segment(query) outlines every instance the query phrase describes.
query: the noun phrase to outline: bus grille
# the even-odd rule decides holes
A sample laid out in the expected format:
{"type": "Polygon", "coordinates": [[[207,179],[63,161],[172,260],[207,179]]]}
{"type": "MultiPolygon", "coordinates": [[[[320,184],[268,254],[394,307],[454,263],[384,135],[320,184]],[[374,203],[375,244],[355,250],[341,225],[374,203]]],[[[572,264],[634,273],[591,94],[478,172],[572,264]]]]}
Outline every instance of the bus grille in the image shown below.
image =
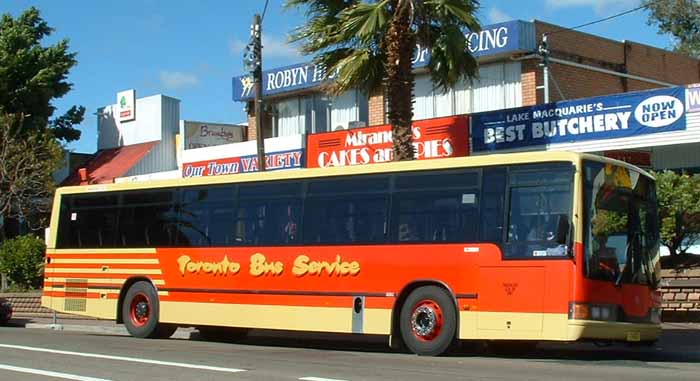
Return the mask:
{"type": "Polygon", "coordinates": [[[67,279],[66,281],[64,311],[86,312],[87,285],[87,279],[67,279]]]}

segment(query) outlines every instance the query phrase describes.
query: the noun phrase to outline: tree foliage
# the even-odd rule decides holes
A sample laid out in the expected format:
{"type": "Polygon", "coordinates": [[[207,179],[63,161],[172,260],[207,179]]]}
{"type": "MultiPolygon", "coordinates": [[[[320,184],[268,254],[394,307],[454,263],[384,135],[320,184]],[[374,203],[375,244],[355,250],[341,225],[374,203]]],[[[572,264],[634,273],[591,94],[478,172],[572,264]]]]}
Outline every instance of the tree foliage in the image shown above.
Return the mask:
{"type": "Polygon", "coordinates": [[[437,87],[446,90],[462,79],[473,78],[477,72],[477,63],[467,48],[466,31],[479,31],[480,25],[475,15],[479,2],[473,0],[288,0],[287,7],[307,7],[307,23],[295,30],[291,40],[303,42],[302,53],[315,55],[315,62],[334,78],[326,90],[332,94],[338,94],[353,88],[359,88],[371,93],[385,87],[388,104],[388,119],[392,126],[394,160],[405,160],[414,158],[411,127],[413,117],[412,106],[414,99],[414,78],[412,68],[412,60],[416,43],[430,51],[431,57],[428,66],[432,81],[437,87]]]}
{"type": "Polygon", "coordinates": [[[660,33],[672,35],[675,41],[674,48],[677,52],[695,57],[700,57],[700,1],[696,0],[645,0],[644,4],[650,12],[648,24],[658,26],[660,33]]]}
{"type": "Polygon", "coordinates": [[[72,127],[83,120],[85,108],[81,106],[73,106],[65,115],[52,119],[55,108],[51,103],[53,99],[60,98],[71,90],[72,84],[67,81],[67,76],[71,68],[76,65],[76,53],[69,52],[68,40],[63,39],[53,45],[43,46],[42,41],[54,32],[42,18],[38,9],[31,7],[15,19],[9,14],[5,14],[0,17],[0,109],[9,114],[23,114],[23,124],[19,135],[26,134],[30,136],[36,131],[51,130],[56,138],[67,142],[79,139],[80,131],[72,127]]]}
{"type": "Polygon", "coordinates": [[[684,253],[688,246],[692,245],[694,237],[700,234],[700,175],[690,176],[686,174],[678,174],[671,171],[656,173],[658,206],[659,206],[660,230],[662,242],[668,247],[671,254],[684,253]]]}
{"type": "Polygon", "coordinates": [[[7,218],[16,218],[24,220],[33,228],[43,227],[49,211],[50,199],[54,190],[53,172],[60,168],[63,164],[63,151],[50,130],[36,131],[22,131],[22,127],[24,121],[22,115],[7,114],[0,111],[0,216],[7,218]]]}
{"type": "Polygon", "coordinates": [[[32,235],[25,235],[4,241],[0,246],[0,272],[5,273],[11,282],[11,286],[22,289],[34,289],[41,286],[45,248],[44,242],[38,238],[32,235]]]}

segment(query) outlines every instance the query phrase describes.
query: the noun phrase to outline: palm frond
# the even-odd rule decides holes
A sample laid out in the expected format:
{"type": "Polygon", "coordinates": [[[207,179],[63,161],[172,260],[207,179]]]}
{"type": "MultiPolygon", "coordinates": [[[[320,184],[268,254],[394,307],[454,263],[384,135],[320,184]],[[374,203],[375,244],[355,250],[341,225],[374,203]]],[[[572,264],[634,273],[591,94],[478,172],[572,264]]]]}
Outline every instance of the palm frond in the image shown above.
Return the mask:
{"type": "Polygon", "coordinates": [[[338,39],[345,40],[358,39],[365,43],[370,42],[383,32],[388,21],[391,16],[387,10],[386,6],[389,0],[383,0],[373,4],[360,3],[352,6],[343,11],[339,16],[340,22],[337,26],[338,39]]]}
{"type": "Polygon", "coordinates": [[[315,61],[316,64],[325,68],[328,75],[333,77],[333,81],[324,86],[323,90],[333,95],[337,95],[352,88],[358,88],[369,93],[381,86],[384,74],[383,65],[385,59],[383,55],[377,55],[373,54],[368,50],[358,50],[350,48],[338,49],[320,54],[315,61]]]}
{"type": "Polygon", "coordinates": [[[457,25],[447,25],[440,28],[441,33],[430,48],[431,52],[431,59],[429,65],[431,79],[435,86],[445,91],[462,79],[475,77],[478,69],[478,64],[473,56],[465,52],[467,40],[463,32],[457,25]]]}

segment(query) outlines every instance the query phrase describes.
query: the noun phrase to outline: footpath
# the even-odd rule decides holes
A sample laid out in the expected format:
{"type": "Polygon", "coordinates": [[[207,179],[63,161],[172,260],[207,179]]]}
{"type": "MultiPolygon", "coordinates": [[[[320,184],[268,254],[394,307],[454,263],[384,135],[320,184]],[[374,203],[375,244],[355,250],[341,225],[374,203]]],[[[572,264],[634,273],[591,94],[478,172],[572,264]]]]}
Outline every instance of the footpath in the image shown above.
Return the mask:
{"type": "MultiPolygon", "coordinates": [[[[71,316],[61,316],[55,319],[43,317],[28,316],[20,314],[14,316],[6,326],[33,329],[42,329],[73,332],[128,336],[129,334],[123,324],[118,324],[111,320],[87,319],[71,316]]],[[[192,328],[179,328],[172,338],[189,339],[191,333],[197,331],[192,328]]]]}
{"type": "MultiPolygon", "coordinates": [[[[72,332],[79,332],[97,334],[129,336],[128,332],[123,325],[110,320],[86,319],[72,315],[59,317],[55,319],[42,317],[19,315],[13,317],[7,326],[31,329],[41,329],[72,332]]],[[[700,351],[700,323],[669,322],[663,324],[663,333],[657,345],[666,348],[670,347],[679,348],[684,348],[689,351],[696,352],[700,351]]],[[[180,327],[172,337],[179,339],[188,339],[198,336],[196,329],[187,327],[180,327]]],[[[258,335],[280,337],[289,335],[277,331],[265,333],[261,331],[258,335]]],[[[312,336],[325,336],[327,335],[308,333],[312,336]]],[[[558,344],[552,343],[552,345],[567,345],[564,343],[558,344]]],[[[291,337],[296,335],[290,332],[291,337]]],[[[307,336],[305,333],[300,335],[307,336]]]]}

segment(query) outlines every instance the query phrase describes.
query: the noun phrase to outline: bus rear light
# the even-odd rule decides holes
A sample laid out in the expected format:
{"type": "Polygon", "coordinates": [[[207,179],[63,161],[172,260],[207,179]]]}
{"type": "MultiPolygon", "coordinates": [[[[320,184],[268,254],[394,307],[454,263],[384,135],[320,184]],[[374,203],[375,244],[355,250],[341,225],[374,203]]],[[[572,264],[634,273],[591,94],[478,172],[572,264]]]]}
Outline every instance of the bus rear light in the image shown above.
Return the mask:
{"type": "Polygon", "coordinates": [[[590,317],[590,310],[588,304],[570,303],[569,310],[569,319],[582,320],[588,320],[590,317]]]}
{"type": "Polygon", "coordinates": [[[582,320],[611,321],[618,321],[618,305],[602,304],[598,304],[576,303],[572,302],[569,306],[569,319],[582,320]]]}

